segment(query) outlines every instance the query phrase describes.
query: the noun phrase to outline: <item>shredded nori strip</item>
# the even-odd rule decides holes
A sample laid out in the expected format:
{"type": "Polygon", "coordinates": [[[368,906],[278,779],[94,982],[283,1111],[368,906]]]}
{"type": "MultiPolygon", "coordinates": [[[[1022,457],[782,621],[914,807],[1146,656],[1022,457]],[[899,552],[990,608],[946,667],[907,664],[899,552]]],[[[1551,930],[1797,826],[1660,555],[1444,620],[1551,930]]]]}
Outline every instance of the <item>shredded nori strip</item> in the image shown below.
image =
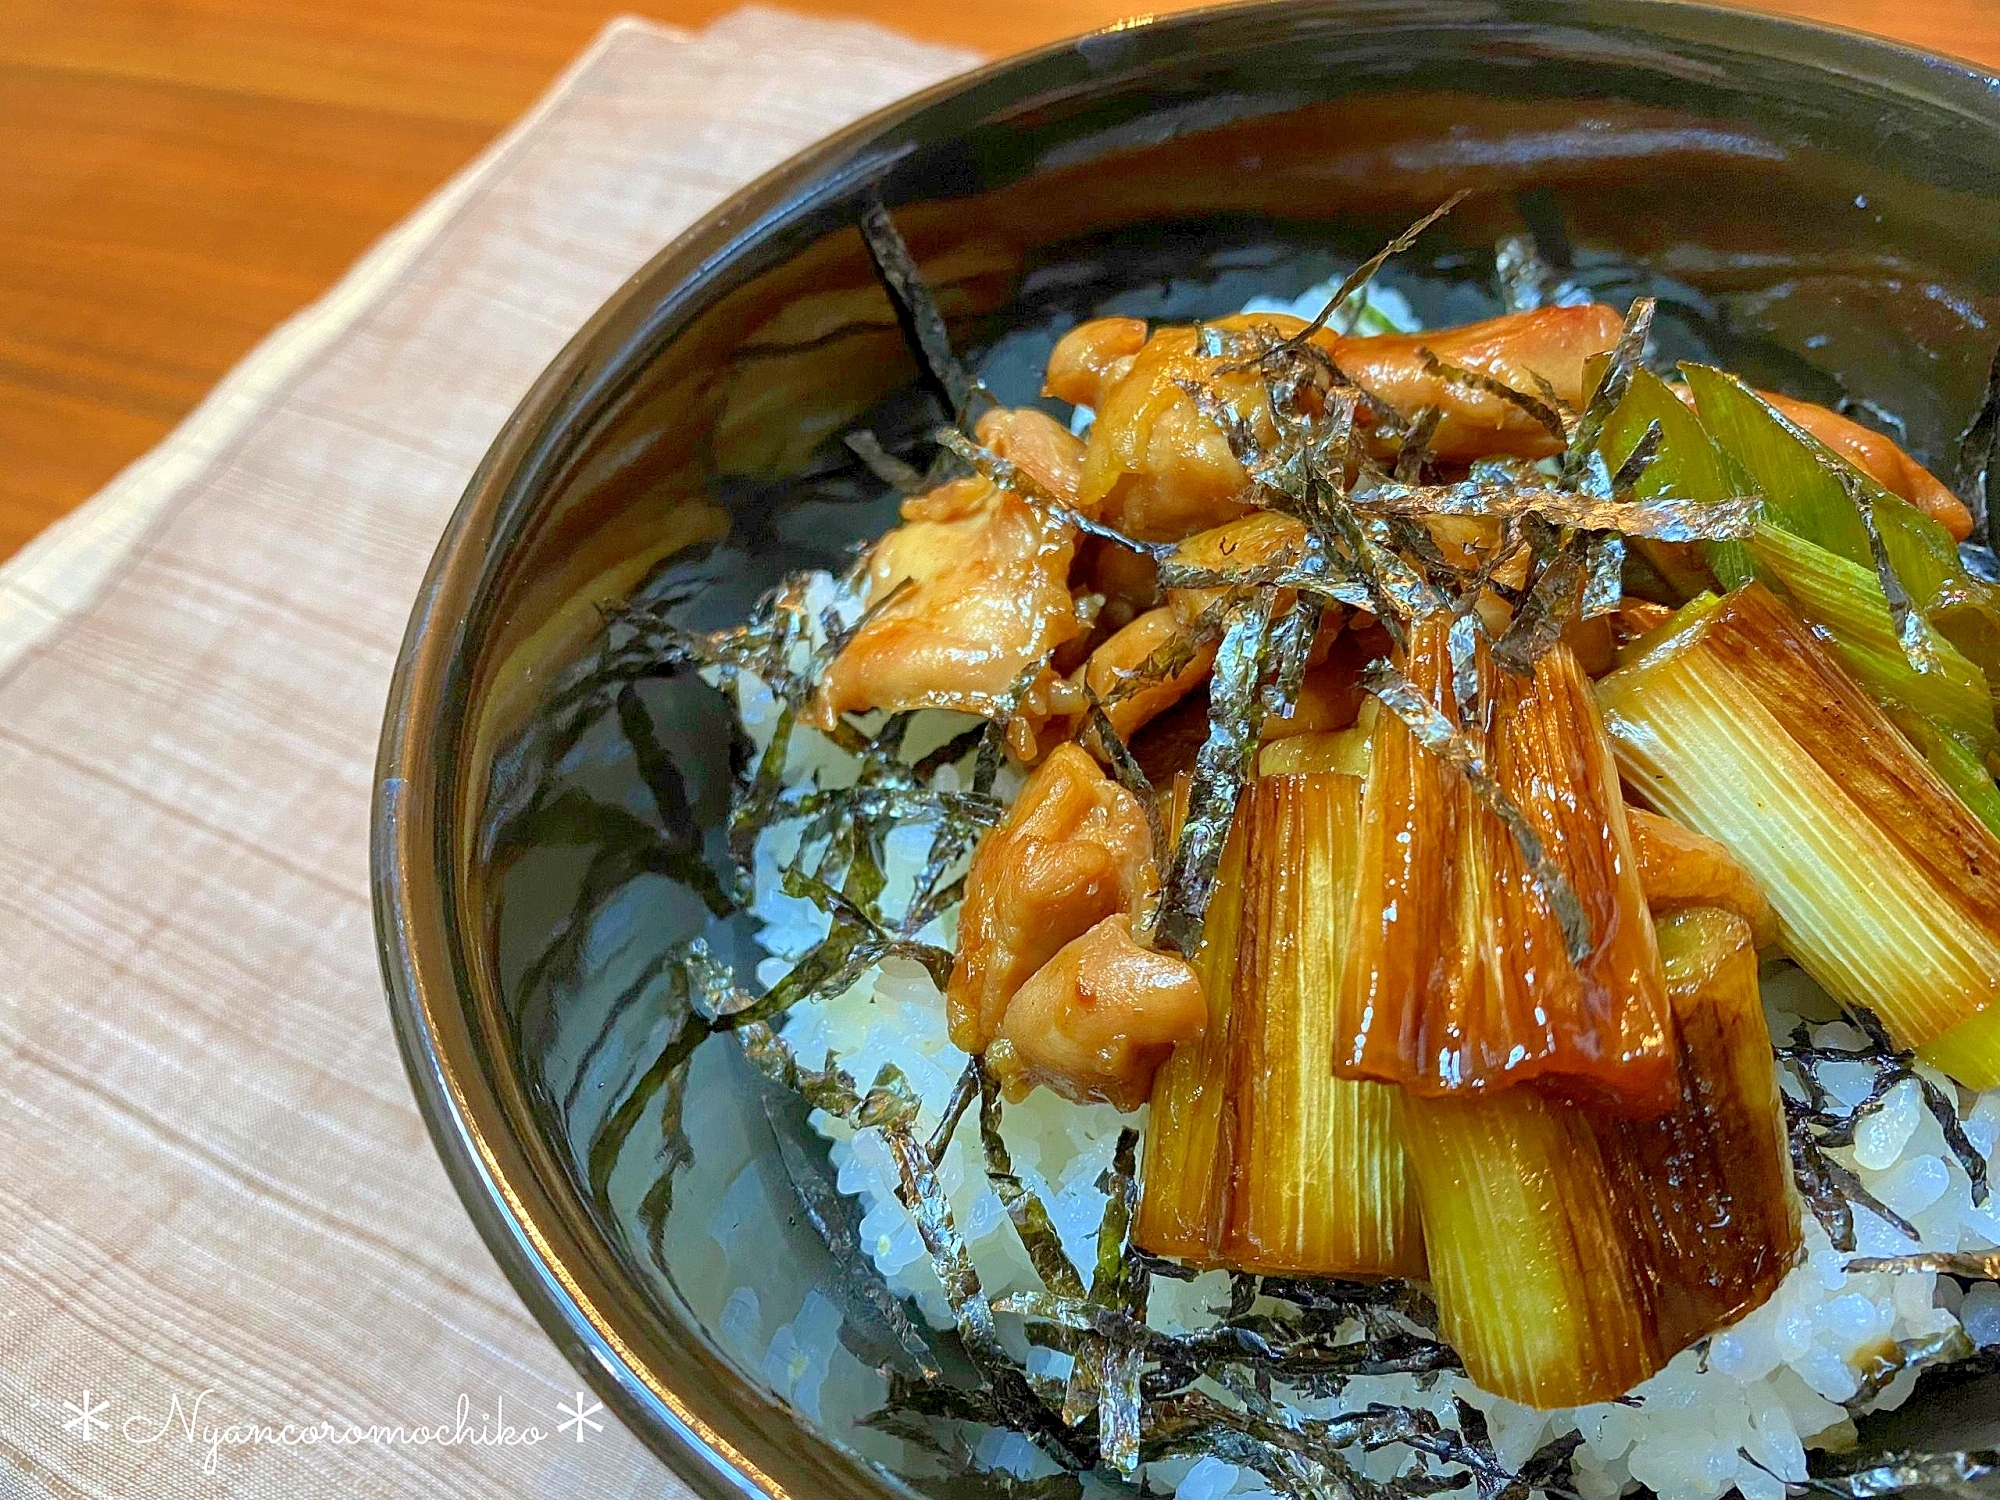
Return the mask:
{"type": "Polygon", "coordinates": [[[915,1221],[954,1315],[966,1352],[986,1380],[995,1411],[1009,1426],[1033,1439],[1058,1462],[1073,1467],[1089,1467],[1097,1457],[1095,1444],[1086,1442],[1045,1405],[1007,1351],[993,1323],[993,1313],[926,1148],[914,1137],[917,1102],[901,1072],[892,1066],[884,1067],[854,1117],[855,1124],[880,1131],[900,1171],[899,1197],[915,1221]]]}
{"type": "Polygon", "coordinates": [[[1606,370],[1578,420],[1562,460],[1559,483],[1572,488],[1578,485],[1590,456],[1597,455],[1604,426],[1626,395],[1633,374],[1641,365],[1656,306],[1651,297],[1638,297],[1630,304],[1621,334],[1606,370]]]}
{"type": "Polygon", "coordinates": [[[1001,1111],[998,1082],[974,1060],[972,1066],[978,1071],[979,1131],[987,1178],[996,1193],[1034,1267],[1053,1294],[1080,1299],[1086,1294],[1082,1281],[1062,1245],[1045,1205],[1018,1179],[1000,1132],[1001,1111]]]}
{"type": "MultiPolygon", "coordinates": [[[[1628,498],[1650,464],[1656,459],[1664,438],[1664,430],[1658,420],[1651,420],[1615,474],[1610,475],[1609,488],[1615,498],[1628,498]]],[[[1690,538],[1674,538],[1682,541],[1690,538]]]]}
{"type": "Polygon", "coordinates": [[[1860,1257],[1847,1261],[1846,1269],[1851,1272],[1912,1272],[1941,1274],[1964,1280],[2000,1280],[2000,1251],[1959,1251],[1955,1252],[1933,1252],[1887,1257],[1860,1257]]]}
{"type": "Polygon", "coordinates": [[[1395,483],[1378,485],[1355,497],[1353,505],[1365,512],[1414,516],[1505,517],[1536,516],[1556,525],[1674,542],[1741,539],[1752,535],[1762,502],[1756,495],[1700,503],[1668,496],[1652,501],[1597,497],[1582,492],[1514,482],[1500,483],[1473,478],[1448,486],[1425,487],[1395,483]]]}
{"type": "Polygon", "coordinates": [[[1891,615],[1897,639],[1911,668],[1920,673],[1943,670],[1928,626],[1902,582],[1891,560],[1875,514],[1875,501],[1859,473],[1843,461],[1828,464],[1860,518],[1869,543],[1872,563],[1891,615]]]}
{"type": "MultiPolygon", "coordinates": [[[[1865,1051],[1814,1046],[1803,1023],[1795,1029],[1785,1044],[1775,1047],[1776,1055],[1792,1065],[1792,1074],[1808,1095],[1800,1116],[1819,1148],[1850,1146],[1860,1123],[1882,1106],[1893,1089],[1905,1081],[1915,1081],[1928,1111],[1937,1122],[1948,1148],[1968,1177],[1972,1204],[1983,1207],[1991,1194],[1986,1161],[1967,1135],[1959,1115],[1957,1099],[1920,1068],[1914,1051],[1897,1048],[1876,1016],[1857,1009],[1850,1017],[1868,1038],[1865,1051]],[[1817,1077],[1817,1067],[1829,1064],[1862,1064],[1876,1071],[1868,1096],[1848,1110],[1838,1108],[1817,1077]]],[[[1864,1194],[1866,1206],[1898,1223],[1886,1210],[1864,1194]]]]}
{"type": "Polygon", "coordinates": [[[1538,542],[1528,593],[1492,650],[1497,665],[1518,676],[1532,675],[1535,662],[1556,643],[1565,624],[1581,610],[1588,582],[1587,536],[1574,536],[1562,543],[1549,534],[1538,542]]]}
{"type": "Polygon", "coordinates": [[[1896,1341],[1890,1352],[1873,1354],[1854,1394],[1843,1403],[1853,1410],[1865,1408],[1881,1395],[1886,1388],[1905,1372],[1958,1361],[1976,1355],[1978,1349],[1959,1326],[1923,1338],[1896,1341]]]}
{"type": "MultiPolygon", "coordinates": [[[[1137,1213],[1139,1193],[1136,1178],[1137,1131],[1125,1127],[1116,1141],[1113,1164],[1097,1183],[1107,1202],[1098,1237],[1098,1259],[1088,1301],[1120,1315],[1137,1327],[1144,1327],[1150,1279],[1144,1264],[1127,1258],[1129,1231],[1137,1213]]],[[[1084,1370],[1094,1358],[1097,1367],[1089,1382],[1096,1387],[1099,1438],[1102,1461],[1126,1479],[1136,1474],[1140,1461],[1141,1421],[1140,1381],[1143,1362],[1143,1342],[1135,1337],[1092,1336],[1078,1353],[1073,1370],[1084,1370]]]]}
{"type": "Polygon", "coordinates": [[[1566,444],[1570,436],[1561,414],[1542,399],[1520,391],[1494,376],[1443,361],[1429,349],[1422,349],[1421,354],[1426,372],[1449,383],[1496,397],[1522,411],[1546,430],[1558,444],[1566,444]]]}
{"type": "Polygon", "coordinates": [[[765,1106],[781,1161],[807,1220],[827,1245],[851,1299],[858,1299],[871,1319],[879,1322],[920,1376],[929,1381],[941,1381],[945,1375],[929,1343],[911,1319],[902,1300],[891,1290],[861,1245],[860,1228],[863,1216],[852,1199],[836,1190],[825,1160],[814,1162],[780,1116],[776,1100],[767,1098],[765,1106]]]}
{"type": "Polygon", "coordinates": [[[1809,1120],[1796,1102],[1785,1095],[1795,1175],[1801,1194],[1837,1250],[1850,1253],[1856,1246],[1851,1212],[1856,1205],[1868,1209],[1913,1242],[1920,1242],[1921,1236],[1908,1221],[1879,1201],[1853,1172],[1829,1156],[1813,1135],[1809,1120]]]}
{"type": "Polygon", "coordinates": [[[1538,833],[1517,805],[1491,777],[1483,756],[1401,672],[1384,660],[1370,665],[1363,678],[1363,687],[1402,722],[1422,747],[1458,772],[1484,804],[1509,831],[1547,905],[1563,931],[1571,961],[1579,964],[1592,948],[1591,924],[1566,876],[1545,851],[1538,833]]]}
{"type": "Polygon", "coordinates": [[[1265,362],[1277,355],[1296,352],[1308,345],[1313,335],[1322,330],[1333,315],[1354,293],[1367,285],[1390,258],[1409,249],[1426,229],[1452,211],[1468,194],[1468,190],[1460,190],[1405,230],[1348,275],[1312,320],[1302,329],[1260,357],[1265,362]]]}
{"type": "Polygon", "coordinates": [[[1623,574],[1626,550],[1624,537],[1614,531],[1589,535],[1584,542],[1584,566],[1585,579],[1578,612],[1580,619],[1589,620],[1616,612],[1623,601],[1623,574]]]}
{"type": "Polygon", "coordinates": [[[1430,460],[1430,445],[1443,415],[1442,408],[1435,406],[1424,406],[1413,415],[1403,435],[1392,476],[1401,483],[1417,483],[1430,460]]]}
{"type": "Polygon", "coordinates": [[[875,267],[888,293],[923,368],[945,399],[947,411],[958,421],[969,411],[975,385],[952,350],[947,326],[930,287],[880,197],[872,197],[863,207],[857,224],[875,267]]]}
{"type": "Polygon", "coordinates": [[[2000,531],[1996,531],[1996,513],[2000,507],[2000,460],[2000,347],[1996,347],[1980,403],[1958,440],[1955,488],[1975,516],[1975,534],[1983,537],[1988,551],[2000,552],[2000,531]]]}
{"type": "Polygon", "coordinates": [[[846,434],[842,441],[880,482],[902,495],[911,496],[923,493],[927,486],[925,476],[906,461],[887,451],[873,431],[863,428],[846,434]]]}
{"type": "Polygon", "coordinates": [[[1024,470],[952,427],[940,427],[933,435],[938,445],[995,485],[1018,495],[1079,532],[1099,538],[1137,554],[1158,559],[1170,556],[1176,548],[1173,544],[1140,541],[1085,515],[1044,489],[1024,470]]]}
{"type": "Polygon", "coordinates": [[[1274,602],[1273,590],[1257,589],[1230,605],[1210,687],[1210,731],[1197,754],[1191,778],[1187,812],[1162,889],[1155,934],[1163,946],[1190,956],[1199,948],[1206,911],[1241,788],[1248,777],[1257,751],[1266,703],[1259,691],[1269,647],[1269,625],[1274,602]]]}
{"type": "Polygon", "coordinates": [[[1879,1500],[1883,1497],[1910,1492],[1932,1492],[1965,1500],[1991,1500],[2000,1476],[2000,1450],[1979,1450],[1936,1454],[1892,1454],[1880,1459],[1849,1461],[1852,1465],[1810,1477],[1805,1483],[1809,1490],[1843,1500],[1879,1500]]]}

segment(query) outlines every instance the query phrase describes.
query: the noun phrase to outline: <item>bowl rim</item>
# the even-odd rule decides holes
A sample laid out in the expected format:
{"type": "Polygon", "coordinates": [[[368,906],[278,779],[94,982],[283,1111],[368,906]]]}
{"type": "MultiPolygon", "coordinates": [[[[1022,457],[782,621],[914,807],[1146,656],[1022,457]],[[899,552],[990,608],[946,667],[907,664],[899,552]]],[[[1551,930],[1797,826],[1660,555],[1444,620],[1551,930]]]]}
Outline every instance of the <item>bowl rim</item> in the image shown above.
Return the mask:
{"type": "MultiPolygon", "coordinates": [[[[617,1289],[565,1258],[585,1246],[573,1231],[580,1219],[539,1181],[490,1081],[473,1061],[481,1044],[468,1017],[465,949],[453,899],[451,835],[463,800],[432,752],[464,715],[471,608],[533,504],[555,451],[551,417],[598,407],[632,374],[635,353],[684,325],[705,303],[706,290],[761,238],[894,159],[870,154],[868,146],[938,107],[1075,57],[1089,70],[1094,50],[1172,44],[1216,25],[1353,13],[1343,0],[1241,0],[1123,21],[979,65],[879,109],[810,145],[742,186],[658,250],[613,292],[529,387],[474,470],[430,560],[395,661],[378,752],[371,809],[371,891],[378,952],[396,1038],[432,1142],[470,1219],[524,1304],[587,1385],[643,1443],[708,1500],[785,1495],[805,1469],[753,1432],[741,1446],[722,1428],[741,1427],[734,1412],[699,1410],[634,1356],[613,1315],[617,1289]]],[[[1784,57],[1992,123],[2000,121],[2000,77],[1969,61],[1841,26],[1687,0],[1483,0],[1480,15],[1438,15],[1468,28],[1504,21],[1623,27],[1670,43],[1712,38],[1743,54],[1784,57]]],[[[836,1444],[820,1443],[836,1472],[813,1471],[814,1487],[853,1497],[878,1496],[901,1485],[836,1444]]],[[[1440,0],[1362,0],[1363,10],[1419,16],[1440,0]]]]}

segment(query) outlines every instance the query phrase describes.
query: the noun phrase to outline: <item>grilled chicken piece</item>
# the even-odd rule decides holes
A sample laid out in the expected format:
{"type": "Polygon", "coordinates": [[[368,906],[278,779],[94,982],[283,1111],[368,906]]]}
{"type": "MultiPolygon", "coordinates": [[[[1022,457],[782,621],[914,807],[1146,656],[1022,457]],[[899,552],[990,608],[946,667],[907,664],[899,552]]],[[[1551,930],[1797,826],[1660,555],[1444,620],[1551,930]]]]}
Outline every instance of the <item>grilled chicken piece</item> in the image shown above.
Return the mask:
{"type": "Polygon", "coordinates": [[[1173,608],[1161,607],[1139,616],[1096,648],[1076,677],[1098,696],[1119,738],[1126,739],[1178,701],[1209,676],[1216,654],[1215,641],[1198,642],[1173,608]],[[1167,676],[1141,673],[1141,666],[1162,651],[1185,656],[1184,664],[1167,676]]]}
{"type": "Polygon", "coordinates": [[[952,1042],[968,1053],[981,1053],[1000,1031],[1002,1020],[1017,991],[1064,947],[1111,915],[1138,915],[1157,889],[1159,879],[1146,812],[1134,795],[1108,779],[1094,760],[1076,744],[1060,745],[1030,776],[1004,820],[982,838],[969,868],[959,923],[958,950],[945,995],[952,1042]]]}
{"type": "Polygon", "coordinates": [[[982,478],[956,480],[903,504],[904,524],[881,538],[871,554],[864,600],[875,612],[834,659],[815,699],[813,722],[829,728],[843,713],[873,709],[945,708],[992,717],[1006,711],[1010,692],[1027,671],[1085,628],[1066,583],[1075,547],[1074,529],[982,478]]]}
{"type": "Polygon", "coordinates": [[[1722,843],[1657,814],[1627,806],[1626,815],[1640,883],[1650,908],[1657,914],[1686,907],[1712,907],[1735,913],[1747,923],[1757,947],[1766,947],[1778,940],[1777,918],[1759,884],[1722,843]]]}
{"type": "Polygon", "coordinates": [[[1097,409],[1107,389],[1129,371],[1131,361],[1147,343],[1148,329],[1145,320],[1131,317],[1106,317],[1086,322],[1064,334],[1050,354],[1042,393],[1076,405],[1097,409]]]}
{"type": "Polygon", "coordinates": [[[975,435],[980,443],[1001,458],[1013,463],[1046,494],[1069,505],[1076,504],[1085,449],[1083,441],[1046,413],[1032,408],[997,408],[984,414],[976,424],[975,435]]]}
{"type": "MultiPolygon", "coordinates": [[[[1251,482],[1222,430],[1190,391],[1203,391],[1262,443],[1274,440],[1264,378],[1244,363],[1242,350],[1205,354],[1193,327],[1163,327],[1148,337],[1135,319],[1106,319],[1082,325],[1064,337],[1051,357],[1045,391],[1094,408],[1078,497],[1080,508],[1139,539],[1175,541],[1240,518],[1251,482]]],[[[1543,382],[1564,403],[1581,404],[1585,361],[1615,344],[1622,322],[1608,306],[1542,309],[1424,334],[1344,337],[1322,330],[1312,339],[1361,390],[1409,417],[1428,405],[1443,413],[1429,445],[1434,456],[1451,462],[1500,455],[1534,459],[1559,451],[1559,442],[1519,405],[1431,366],[1427,353],[1450,365],[1495,378],[1530,396],[1539,396],[1543,382]]],[[[1254,331],[1290,337],[1307,325],[1291,316],[1253,314],[1221,318],[1205,326],[1226,336],[1254,331]]],[[[1365,402],[1356,415],[1363,428],[1380,427],[1379,415],[1365,402]]],[[[1392,454],[1401,440],[1383,439],[1392,454]]]]}
{"type": "MultiPolygon", "coordinates": [[[[1542,399],[1541,383],[1573,409],[1584,401],[1584,365],[1589,358],[1615,346],[1623,322],[1609,306],[1592,304],[1511,314],[1446,330],[1336,340],[1330,350],[1340,369],[1364,391],[1408,417],[1429,406],[1442,413],[1429,445],[1433,456],[1449,462],[1504,456],[1537,459],[1561,451],[1557,438],[1518,405],[1429,368],[1426,351],[1445,364],[1492,377],[1521,393],[1542,399]]],[[[1366,422],[1369,415],[1364,405],[1356,419],[1366,422]]]]}
{"type": "Polygon", "coordinates": [[[1780,413],[1887,488],[1944,526],[1955,541],[1965,541],[1972,529],[1972,514],[1959,497],[1888,437],[1867,428],[1823,406],[1760,390],[1757,394],[1780,413]]]}
{"type": "MultiPolygon", "coordinates": [[[[1305,553],[1306,529],[1302,521],[1275,511],[1261,510],[1187,538],[1178,545],[1172,561],[1186,567],[1236,574],[1297,561],[1305,553]]],[[[1229,587],[1172,589],[1167,600],[1183,625],[1191,627],[1232,592],[1229,587]]],[[[1290,609],[1293,594],[1281,591],[1273,607],[1274,618],[1290,609]]]]}
{"type": "MultiPolygon", "coordinates": [[[[1262,377],[1253,370],[1229,370],[1241,357],[1203,354],[1193,327],[1168,327],[1155,332],[1139,349],[1106,365],[1096,387],[1096,417],[1088,435],[1079,500],[1082,510],[1139,539],[1175,541],[1244,516],[1251,482],[1220,427],[1202,412],[1189,387],[1199,388],[1230,407],[1266,442],[1274,439],[1262,377]]],[[[1231,331],[1277,320],[1221,318],[1214,326],[1231,331]]],[[[1063,389],[1082,389],[1082,383],[1062,382],[1063,389]]],[[[1068,336],[1079,341],[1090,324],[1068,336]]]]}
{"type": "Polygon", "coordinates": [[[1133,936],[1131,916],[1121,913],[1108,916],[1065,945],[1021,987],[1007,1007],[997,1035],[985,1055],[1010,1100],[1017,1101],[1040,1084],[1077,1103],[1108,1102],[1123,1110],[1135,1109],[1147,1100],[1155,1071],[1170,1056],[1176,1044],[1199,1036],[1207,1020],[1206,1002],[1196,972],[1182,958],[1143,947],[1133,936]]]}

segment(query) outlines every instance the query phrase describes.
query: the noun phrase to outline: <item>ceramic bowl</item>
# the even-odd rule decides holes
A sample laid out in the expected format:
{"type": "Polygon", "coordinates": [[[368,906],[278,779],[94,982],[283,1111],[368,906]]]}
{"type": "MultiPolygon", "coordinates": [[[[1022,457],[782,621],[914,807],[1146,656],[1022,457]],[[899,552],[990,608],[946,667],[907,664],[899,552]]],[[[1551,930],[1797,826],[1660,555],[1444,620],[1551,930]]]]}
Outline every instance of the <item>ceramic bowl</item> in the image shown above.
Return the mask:
{"type": "MultiPolygon", "coordinates": [[[[602,645],[603,609],[644,591],[702,628],[732,623],[786,571],[839,564],[893,514],[838,437],[860,424],[913,451],[936,416],[854,226],[867,198],[881,195],[938,292],[954,338],[1003,402],[1035,400],[1039,366],[1059,330],[1098,311],[1181,317],[1232,311],[1254,292],[1294,295],[1355,261],[1453,191],[1471,196],[1390,274],[1434,323],[1493,312],[1493,244],[1523,231],[1607,301],[1658,294],[1663,354],[1707,353],[1767,384],[1894,414],[1918,455],[1939,460],[1977,397],[2000,306],[2000,82],[1960,64],[1851,35],[1736,12],[1627,0],[1303,0],[1179,15],[1093,34],[969,74],[843,130],[747,188],[659,253],[575,337],[510,419],[468,487],[416,603],[388,708],[374,815],[375,907],[391,1001],[417,1094],[464,1203],[523,1299],[603,1399],[704,1496],[796,1493],[831,1500],[990,1488],[978,1478],[944,1476],[861,1422],[881,1395],[874,1330],[805,1207],[828,1183],[825,1147],[723,1037],[685,1057],[675,1034],[675,946],[704,931],[717,952],[754,968],[746,920],[712,915],[688,859],[723,870],[731,737],[719,698],[688,675],[636,680],[625,694],[580,687],[602,645]],[[843,1328],[831,1360],[767,1346],[775,1328],[831,1306],[843,1328]],[[680,789],[656,798],[620,726],[621,696],[680,789]]],[[[1868,1442],[1993,1443],[1993,1392],[1961,1388],[1868,1431],[1868,1442]]]]}

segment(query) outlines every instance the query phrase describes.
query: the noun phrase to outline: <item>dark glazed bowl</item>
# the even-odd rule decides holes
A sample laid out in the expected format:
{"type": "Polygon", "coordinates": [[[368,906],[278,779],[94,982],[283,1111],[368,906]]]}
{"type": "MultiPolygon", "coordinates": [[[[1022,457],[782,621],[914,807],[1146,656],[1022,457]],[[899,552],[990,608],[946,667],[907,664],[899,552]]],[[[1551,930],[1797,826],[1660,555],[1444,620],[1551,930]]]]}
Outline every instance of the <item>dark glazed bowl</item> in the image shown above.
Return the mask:
{"type": "MultiPolygon", "coordinates": [[[[1525,225],[1607,299],[1660,293],[1665,353],[1710,353],[1766,383],[1896,414],[1917,452],[1936,460],[1975,400],[2000,303],[2000,82],[1960,65],[1848,35],[1743,14],[1635,0],[1329,0],[1209,11],[1096,34],[966,76],[851,127],[751,186],[658,255],[576,337],[515,413],[469,486],[418,599],[388,705],[373,834],[377,923],[392,1004],[416,1089],[447,1168],[495,1255],[542,1324],[621,1417],[705,1495],[804,1492],[824,1500],[965,1487],[856,1421],[877,1397],[868,1325],[801,1204],[827,1169],[797,1106],[768,1094],[725,1038],[677,1067],[674,946],[703,931],[719,952],[754,966],[744,919],[711,917],[699,865],[722,869],[731,741],[718,698],[686,675],[583,700],[576,685],[601,640],[601,608],[645,592],[700,627],[732,622],[784,571],[833,564],[890,516],[837,437],[855,423],[911,445],[934,417],[852,225],[867,193],[882,193],[939,292],[955,334],[1003,401],[1028,401],[1054,333],[1096,310],[1184,316],[1233,310],[1256,290],[1297,294],[1462,186],[1473,195],[1394,276],[1434,322],[1491,312],[1492,243],[1525,225]],[[754,1350],[813,1296],[843,1311],[845,1345],[813,1392],[754,1350]]],[[[1872,1440],[1992,1443],[1991,1391],[1948,1395],[1872,1440]]]]}

